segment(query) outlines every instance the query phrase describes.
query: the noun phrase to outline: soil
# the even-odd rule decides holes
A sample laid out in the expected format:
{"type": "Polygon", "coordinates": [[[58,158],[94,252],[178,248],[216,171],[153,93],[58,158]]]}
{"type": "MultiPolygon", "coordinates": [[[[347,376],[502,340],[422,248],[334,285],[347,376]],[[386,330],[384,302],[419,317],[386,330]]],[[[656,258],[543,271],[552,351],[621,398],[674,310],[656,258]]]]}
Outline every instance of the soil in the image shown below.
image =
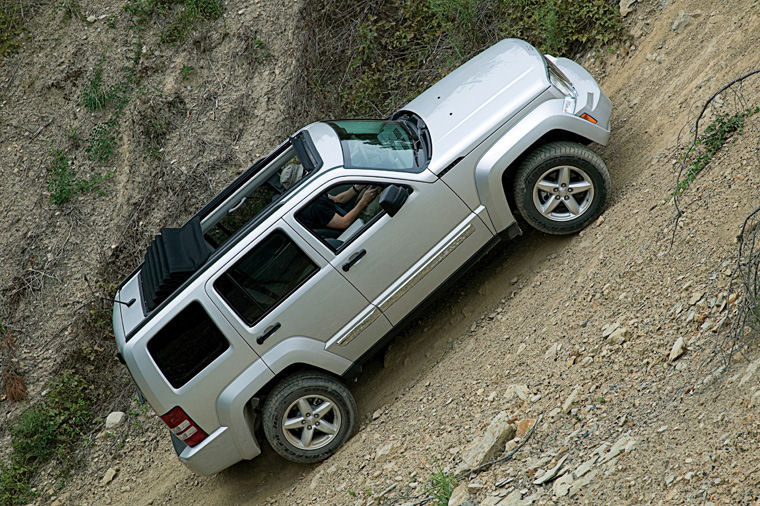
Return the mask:
{"type": "MultiPolygon", "coordinates": [[[[760,66],[760,21],[755,0],[721,2],[685,1],[637,2],[625,19],[631,36],[615,53],[586,56],[581,62],[593,72],[613,102],[612,136],[607,147],[593,146],[609,166],[613,186],[609,207],[597,223],[572,237],[550,237],[528,230],[481,261],[462,282],[445,293],[350,385],[359,405],[361,429],[337,454],[321,464],[309,466],[286,463],[264,444],[263,455],[210,477],[195,476],[178,462],[163,423],[127,396],[115,396],[114,407],[128,413],[128,423],[111,436],[102,431],[94,437],[83,467],[61,491],[43,477],[38,487],[45,500],[66,504],[240,504],[411,504],[426,498],[433,473],[454,471],[470,444],[502,410],[517,420],[541,418],[532,436],[513,458],[463,480],[474,500],[493,505],[503,497],[578,503],[751,503],[760,497],[760,423],[752,403],[758,400],[757,348],[750,338],[731,351],[725,339],[735,302],[728,290],[742,221],[760,202],[757,127],[734,136],[684,194],[676,232],[671,195],[691,120],[714,91],[735,77],[760,66]],[[563,459],[566,470],[575,469],[572,493],[561,490],[559,480],[536,486],[534,479],[563,459]],[[672,361],[668,356],[679,338],[685,343],[685,354],[672,361]],[[110,483],[100,483],[108,468],[118,471],[110,483]],[[682,10],[689,23],[673,30],[682,10]],[[614,324],[627,331],[606,337],[614,324]],[[583,475],[578,467],[591,460],[589,471],[583,475]]],[[[0,201],[8,223],[0,233],[6,251],[0,264],[0,286],[18,286],[20,272],[31,286],[4,320],[19,336],[19,354],[32,397],[39,394],[60,350],[69,345],[68,324],[90,293],[81,273],[95,271],[115,256],[139,250],[159,226],[177,223],[288,131],[260,125],[287,125],[287,93],[298,37],[289,13],[276,2],[259,1],[252,7],[228,8],[224,24],[228,36],[212,41],[207,63],[195,53],[151,54],[147,61],[174,69],[146,85],[158,89],[157,106],[181,99],[182,107],[161,162],[152,170],[130,137],[124,138],[109,200],[87,194],[62,211],[48,202],[41,181],[51,133],[92,119],[72,102],[65,72],[87,76],[84,45],[97,44],[96,24],[87,25],[87,40],[66,40],[56,53],[63,71],[56,77],[42,70],[50,66],[49,41],[32,39],[14,60],[3,62],[0,83],[6,82],[20,60],[25,86],[3,104],[0,201]],[[257,79],[246,80],[241,66],[217,64],[230,58],[243,26],[263,34],[274,24],[284,31],[266,41],[273,56],[253,64],[257,79]],[[180,79],[179,66],[192,64],[199,70],[188,86],[180,79]],[[53,121],[34,139],[38,127],[53,121]]],[[[760,103],[760,80],[744,86],[745,99],[760,103]]],[[[100,16],[119,8],[109,2],[90,6],[100,16]]],[[[136,100],[126,118],[136,118],[148,105],[136,100]]],[[[0,407],[9,419],[19,408],[2,401],[0,407]]],[[[124,372],[114,368],[117,383],[129,389],[124,372]]]]}

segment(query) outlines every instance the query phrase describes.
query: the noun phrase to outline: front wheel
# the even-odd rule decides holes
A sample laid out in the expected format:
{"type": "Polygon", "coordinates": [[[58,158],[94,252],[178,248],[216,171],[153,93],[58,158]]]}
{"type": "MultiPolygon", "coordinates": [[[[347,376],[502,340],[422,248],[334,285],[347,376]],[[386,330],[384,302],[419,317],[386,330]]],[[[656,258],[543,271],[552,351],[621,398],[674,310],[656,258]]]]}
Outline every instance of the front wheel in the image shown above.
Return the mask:
{"type": "Polygon", "coordinates": [[[293,375],[281,381],[269,394],[263,408],[263,424],[266,437],[273,449],[283,457],[294,462],[305,463],[317,462],[325,459],[334,453],[354,432],[358,415],[356,404],[350,392],[342,383],[328,375],[316,372],[306,372],[293,375]]]}
{"type": "Polygon", "coordinates": [[[548,234],[561,235],[570,234],[580,231],[597,218],[602,213],[610,191],[610,179],[608,171],[602,159],[588,147],[572,142],[553,142],[541,146],[529,154],[518,168],[513,185],[515,203],[522,217],[533,227],[548,234]]]}

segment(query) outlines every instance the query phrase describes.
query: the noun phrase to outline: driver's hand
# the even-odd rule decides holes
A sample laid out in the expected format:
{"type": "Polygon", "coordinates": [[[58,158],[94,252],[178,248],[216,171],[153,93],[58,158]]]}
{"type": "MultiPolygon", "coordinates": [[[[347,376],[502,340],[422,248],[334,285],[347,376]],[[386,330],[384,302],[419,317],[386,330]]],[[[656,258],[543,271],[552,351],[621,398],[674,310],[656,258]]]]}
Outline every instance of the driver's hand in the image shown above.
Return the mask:
{"type": "Polygon", "coordinates": [[[366,191],[365,191],[361,198],[361,203],[368,204],[378,196],[380,192],[379,188],[375,187],[371,187],[366,191]]]}

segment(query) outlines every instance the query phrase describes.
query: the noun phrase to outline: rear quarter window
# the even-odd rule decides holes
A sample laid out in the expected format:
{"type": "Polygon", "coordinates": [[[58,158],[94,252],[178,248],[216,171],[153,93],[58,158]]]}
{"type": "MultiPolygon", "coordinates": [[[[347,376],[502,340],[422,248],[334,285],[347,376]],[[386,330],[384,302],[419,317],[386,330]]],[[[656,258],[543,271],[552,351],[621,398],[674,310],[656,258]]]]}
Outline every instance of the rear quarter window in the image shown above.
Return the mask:
{"type": "Polygon", "coordinates": [[[147,345],[148,351],[162,373],[174,388],[180,388],[195,376],[229,348],[229,343],[199,302],[194,301],[181,311],[150,340],[147,345]]]}

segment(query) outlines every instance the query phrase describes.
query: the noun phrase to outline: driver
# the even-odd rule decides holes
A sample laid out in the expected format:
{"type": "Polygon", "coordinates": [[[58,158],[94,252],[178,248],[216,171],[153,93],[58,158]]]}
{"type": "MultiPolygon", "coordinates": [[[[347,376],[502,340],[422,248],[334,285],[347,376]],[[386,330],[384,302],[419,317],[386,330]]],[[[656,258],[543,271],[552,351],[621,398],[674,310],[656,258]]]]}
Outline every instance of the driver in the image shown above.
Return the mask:
{"type": "Polygon", "coordinates": [[[354,185],[337,195],[322,194],[318,198],[299,213],[299,219],[312,230],[326,228],[338,230],[345,230],[355,221],[375,198],[379,195],[380,191],[379,187],[372,187],[366,188],[366,185],[354,185]],[[348,202],[361,195],[355,205],[349,210],[342,214],[338,205],[348,202]]]}
{"type": "MultiPolygon", "coordinates": [[[[323,229],[345,230],[361,216],[363,212],[375,199],[381,191],[380,187],[357,184],[353,185],[337,195],[323,194],[305,208],[299,212],[298,218],[306,226],[312,230],[323,229]],[[358,198],[355,205],[347,211],[340,206],[358,198]]],[[[286,190],[290,188],[303,177],[304,170],[301,164],[290,164],[283,168],[280,177],[280,182],[286,190]]]]}

